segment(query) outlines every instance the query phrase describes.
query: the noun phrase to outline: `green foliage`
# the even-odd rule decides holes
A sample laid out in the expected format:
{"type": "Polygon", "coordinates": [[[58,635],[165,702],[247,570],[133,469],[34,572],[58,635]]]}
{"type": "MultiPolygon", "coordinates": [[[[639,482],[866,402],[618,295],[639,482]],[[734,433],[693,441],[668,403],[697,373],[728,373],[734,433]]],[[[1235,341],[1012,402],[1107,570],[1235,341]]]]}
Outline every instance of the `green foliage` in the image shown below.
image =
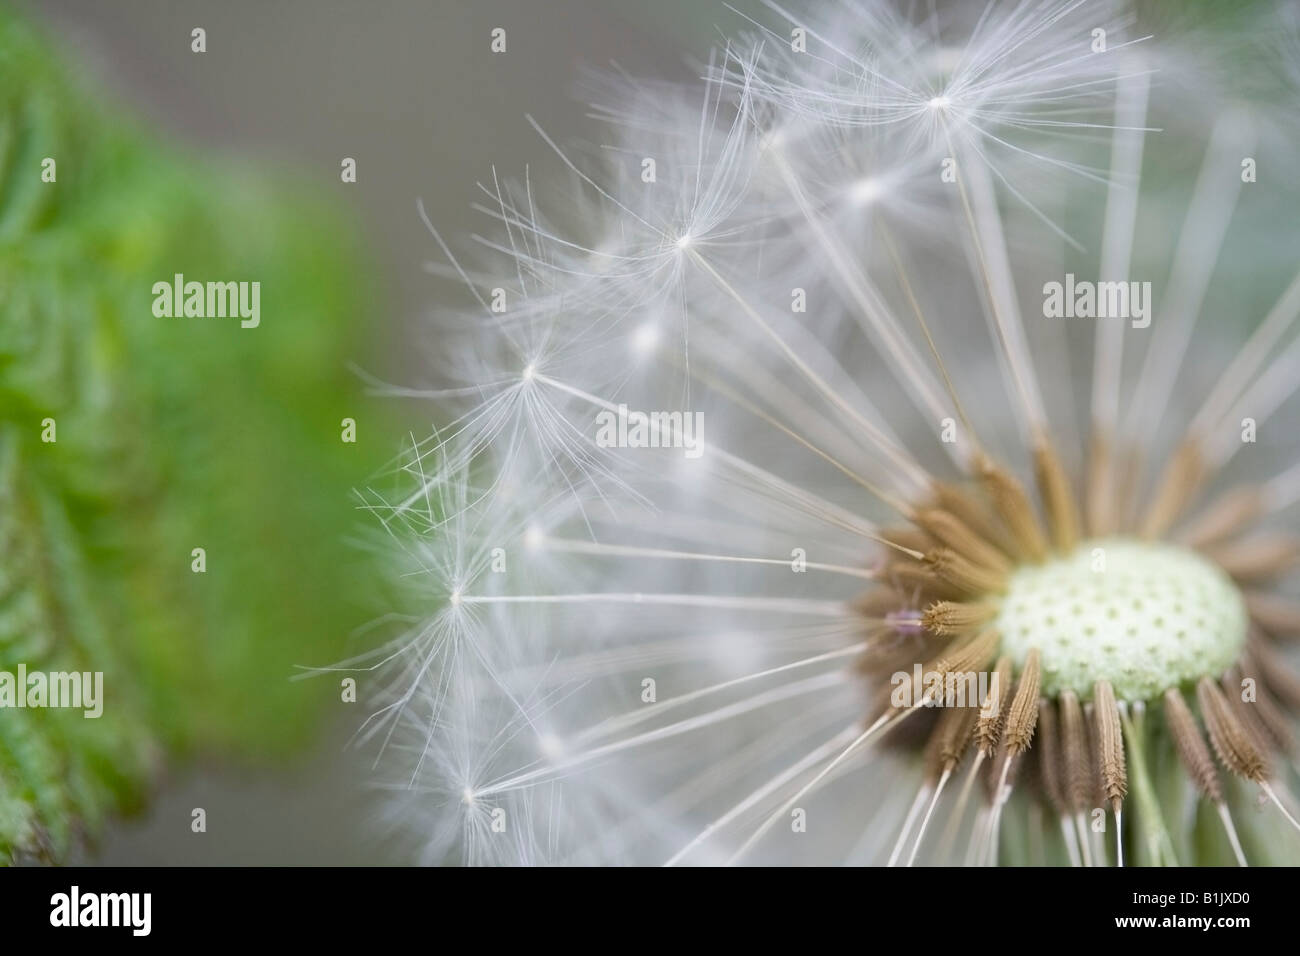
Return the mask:
{"type": "Polygon", "coordinates": [[[85,94],[30,27],[0,8],[0,670],[103,670],[106,706],[98,721],[73,710],[0,709],[0,858],[61,858],[81,836],[92,836],[106,814],[139,807],[167,757],[200,751],[274,758],[302,742],[332,689],[321,683],[290,683],[294,664],[331,661],[363,611],[347,602],[363,569],[345,538],[352,526],[347,488],[368,470],[361,461],[367,428],[348,363],[365,357],[358,331],[369,322],[345,225],[319,205],[276,184],[177,155],[85,94]],[[178,272],[199,280],[261,281],[261,326],[245,330],[233,319],[155,318],[151,285],[178,272]],[[340,419],[359,419],[361,444],[340,442],[340,419]],[[57,160],[57,182],[41,182],[42,158],[57,160]],[[191,549],[206,549],[207,572],[191,572],[191,549]],[[42,420],[57,422],[57,443],[41,442],[42,420]]]}

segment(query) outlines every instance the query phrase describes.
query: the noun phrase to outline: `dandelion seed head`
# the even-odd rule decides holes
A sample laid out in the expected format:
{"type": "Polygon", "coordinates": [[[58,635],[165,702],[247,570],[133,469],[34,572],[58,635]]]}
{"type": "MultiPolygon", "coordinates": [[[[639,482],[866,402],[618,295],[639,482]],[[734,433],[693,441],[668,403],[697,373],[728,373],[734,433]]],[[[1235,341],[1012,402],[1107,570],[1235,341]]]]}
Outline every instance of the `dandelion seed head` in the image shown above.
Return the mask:
{"type": "MultiPolygon", "coordinates": [[[[1151,847],[1103,846],[1075,823],[1105,793],[1105,810],[1156,826],[1129,791],[1176,793],[1182,758],[1205,793],[1226,793],[1201,755],[1222,744],[1225,769],[1253,782],[1267,762],[1264,719],[1214,689],[1250,676],[1283,714],[1287,672],[1264,637],[1300,624],[1300,612],[1271,590],[1300,545],[1242,534],[1300,502],[1300,479],[1239,440],[1242,417],[1294,414],[1300,285],[1279,274],[1274,308],[1233,356],[1192,332],[1203,305],[1192,276],[1232,283],[1241,252],[1211,242],[1231,204],[1211,202],[1195,183],[1143,183],[1142,150],[1153,147],[1163,102],[1134,49],[1147,42],[1123,8],[1108,18],[1073,0],[925,10],[873,0],[821,6],[806,20],[808,53],[795,53],[783,14],[746,24],[691,85],[602,76],[587,98],[610,129],[598,156],[569,151],[534,124],[570,193],[496,175],[482,188],[489,223],[465,254],[436,238],[448,274],[476,292],[506,285],[509,308],[449,311],[445,326],[465,335],[447,363],[454,387],[429,393],[439,422],[362,496],[400,555],[409,612],[355,665],[375,668],[379,707],[360,735],[380,749],[393,822],[415,836],[423,861],[578,863],[1026,862],[1024,847],[1043,846],[1043,862],[1104,862],[1127,850],[1147,862],[1175,862],[1151,847]],[[1147,330],[1034,314],[1043,280],[1072,263],[1080,278],[1151,278],[1178,296],[1147,330]],[[991,716],[929,707],[916,671],[1005,678],[991,716]],[[1135,237],[1170,234],[1168,208],[1185,204],[1188,235],[1161,256],[1135,237]],[[1182,744],[1174,749],[1148,702],[1158,698],[1175,713],[1182,744]],[[1030,840],[1028,803],[1062,824],[1030,840]],[[821,821],[800,834],[787,823],[795,806],[821,821]],[[1089,48],[1096,27],[1111,39],[1104,57],[1089,48]],[[1168,378],[1168,402],[1139,399],[1168,378]],[[942,180],[943,160],[956,158],[959,176],[942,180]],[[1081,237],[1054,219],[1065,208],[1081,237]]],[[[1177,117],[1222,193],[1215,120],[1182,110],[1177,117]]],[[[1181,810],[1159,820],[1187,847],[1218,846],[1181,810]]]]}

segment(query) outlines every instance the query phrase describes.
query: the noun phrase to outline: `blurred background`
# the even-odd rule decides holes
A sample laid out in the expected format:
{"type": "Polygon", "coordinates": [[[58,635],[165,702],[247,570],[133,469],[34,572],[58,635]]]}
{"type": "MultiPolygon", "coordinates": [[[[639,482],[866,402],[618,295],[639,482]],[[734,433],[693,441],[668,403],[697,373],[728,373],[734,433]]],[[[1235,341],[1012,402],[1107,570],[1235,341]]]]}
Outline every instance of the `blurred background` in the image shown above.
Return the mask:
{"type": "MultiPolygon", "coordinates": [[[[530,113],[560,142],[599,139],[596,126],[573,95],[580,67],[616,64],[640,76],[693,76],[720,35],[715,25],[735,31],[739,18],[720,4],[513,0],[350,3],[343,0],[232,0],[218,4],[189,0],[44,0],[15,7],[53,49],[72,86],[106,108],[102,122],[119,125],[147,151],[161,152],[200,192],[209,176],[250,175],[279,202],[283,189],[329,207],[337,234],[314,237],[345,263],[347,287],[319,293],[336,326],[307,315],[296,339],[272,343],[263,330],[233,334],[234,348],[304,348],[324,378],[301,388],[329,388],[344,414],[358,407],[359,442],[325,465],[283,445],[283,436],[256,419],[257,402],[277,402],[274,383],[244,406],[216,400],[196,427],[210,439],[228,426],[263,431],[288,454],[261,458],[228,475],[239,497],[295,495],[310,470],[325,472],[301,506],[323,516],[247,544],[262,561],[242,560],[224,584],[235,595],[262,578],[286,589],[279,610],[284,639],[275,654],[245,647],[214,679],[240,685],[215,694],[207,721],[253,724],[236,733],[201,725],[176,745],[190,756],[155,775],[126,818],[111,813],[99,840],[72,860],[113,864],[285,864],[384,863],[407,859],[366,825],[369,754],[347,747],[365,703],[340,704],[335,681],[288,682],[295,664],[329,664],[348,651],[350,633],[384,607],[326,601],[314,618],[292,606],[317,599],[291,568],[303,549],[344,565],[350,582],[372,573],[348,542],[351,527],[367,523],[350,505],[347,493],[394,455],[405,432],[426,435],[432,416],[420,403],[369,399],[350,362],[389,382],[428,384],[421,367],[439,344],[420,329],[444,285],[422,270],[438,251],[415,211],[418,198],[443,234],[455,236],[474,224],[475,187],[497,162],[512,173],[553,155],[523,120],[530,113]],[[507,29],[508,54],[491,55],[488,34],[497,25],[507,29]],[[338,174],[343,156],[357,159],[357,183],[343,185],[338,174]],[[206,29],[207,52],[191,53],[191,29],[206,29]],[[206,810],[207,834],[191,833],[191,811],[206,810]],[[250,656],[258,661],[257,685],[239,684],[250,656]],[[242,707],[241,694],[275,700],[274,708],[242,707]]],[[[336,441],[338,415],[333,407],[299,441],[323,444],[336,441]]],[[[239,623],[209,608],[212,639],[226,646],[239,623]]],[[[215,495],[194,506],[215,524],[229,516],[215,495]]],[[[180,693],[159,705],[165,721],[190,706],[180,693]]],[[[242,189],[223,182],[205,201],[224,205],[222,190],[242,189]]],[[[201,253],[190,273],[211,272],[211,258],[201,253]]],[[[72,178],[74,163],[61,160],[61,179],[72,178]]],[[[228,375],[251,374],[234,363],[228,375]]]]}
{"type": "MultiPolygon", "coordinates": [[[[43,0],[31,9],[49,28],[66,54],[150,124],[209,157],[229,156],[270,165],[349,204],[388,300],[386,314],[364,317],[368,328],[391,337],[393,322],[416,323],[442,288],[420,268],[439,253],[415,211],[422,198],[431,220],[448,237],[479,223],[469,206],[494,163],[515,176],[527,162],[553,164],[553,154],[524,120],[529,113],[559,142],[599,141],[599,126],[574,96],[581,67],[617,65],[638,76],[694,76],[725,28],[733,33],[745,22],[721,3],[668,0],[651,4],[613,0],[484,0],[388,0],[362,4],[345,0],[234,0],[217,4],[193,0],[134,0],[120,5],[90,0],[43,0]],[[512,45],[505,56],[489,53],[489,33],[497,25],[506,28],[512,45]],[[346,155],[358,159],[358,182],[345,188],[339,183],[339,161],[346,155]],[[197,25],[207,29],[208,53],[190,53],[190,31],[197,25]]],[[[419,375],[419,363],[406,340],[388,356],[398,362],[405,353],[419,375]]],[[[757,12],[759,3],[733,4],[757,12]]]]}

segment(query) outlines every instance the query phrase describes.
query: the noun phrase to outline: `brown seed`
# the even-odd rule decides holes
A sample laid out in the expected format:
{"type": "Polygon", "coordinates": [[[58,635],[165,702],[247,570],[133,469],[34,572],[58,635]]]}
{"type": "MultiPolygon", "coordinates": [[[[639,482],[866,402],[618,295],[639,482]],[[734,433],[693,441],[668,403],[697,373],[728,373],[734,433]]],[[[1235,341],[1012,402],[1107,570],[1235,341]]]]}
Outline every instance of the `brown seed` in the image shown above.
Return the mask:
{"type": "Polygon", "coordinates": [[[946,636],[968,633],[980,629],[990,622],[998,610],[991,604],[980,602],[970,603],[946,601],[931,603],[922,616],[922,624],[935,635],[946,636]]]}
{"type": "Polygon", "coordinates": [[[1076,546],[1079,534],[1079,520],[1072,486],[1059,456],[1051,444],[1044,441],[1034,449],[1034,461],[1036,478],[1054,543],[1058,551],[1069,552],[1076,546]]]}
{"type": "Polygon", "coordinates": [[[1099,681],[1094,686],[1094,699],[1101,778],[1105,796],[1117,812],[1127,791],[1127,775],[1121,722],[1118,708],[1111,685],[1105,681],[1099,681]]]}
{"type": "Polygon", "coordinates": [[[1137,490],[1143,464],[1143,456],[1140,448],[1129,443],[1116,449],[1117,473],[1117,491],[1116,498],[1119,514],[1120,530],[1128,531],[1137,529],[1140,500],[1137,490]]]}
{"type": "Polygon", "coordinates": [[[1037,735],[1040,741],[1038,752],[1039,766],[1043,787],[1050,801],[1059,814],[1064,815],[1067,811],[1061,760],[1059,735],[1056,710],[1052,702],[1045,698],[1040,698],[1038,705],[1039,714],[1037,735]]]}
{"type": "Polygon", "coordinates": [[[1006,580],[1005,572],[975,564],[963,558],[951,549],[940,547],[927,552],[923,562],[937,577],[969,595],[976,596],[1000,592],[1005,588],[1006,580]]]}
{"type": "Polygon", "coordinates": [[[1009,754],[1016,757],[1028,749],[1033,738],[1038,716],[1038,700],[1041,677],[1040,656],[1037,647],[1029,651],[1007,716],[1004,737],[1009,754]]]}
{"type": "Polygon", "coordinates": [[[1010,531],[1018,557],[1035,562],[1041,562],[1047,555],[1047,547],[1037,515],[1022,485],[1011,474],[985,456],[977,465],[978,472],[996,512],[1000,515],[1010,531]]]}
{"type": "Polygon", "coordinates": [[[1240,538],[1223,544],[1206,552],[1226,573],[1239,582],[1255,582],[1272,580],[1293,568],[1300,554],[1300,539],[1288,534],[1263,534],[1240,538]]]}
{"type": "Polygon", "coordinates": [[[996,630],[989,629],[935,661],[931,669],[945,677],[950,674],[958,674],[978,671],[990,662],[996,652],[1000,637],[996,630]]]}
{"type": "Polygon", "coordinates": [[[1140,537],[1151,539],[1164,535],[1181,514],[1201,484],[1206,472],[1205,462],[1198,444],[1191,438],[1185,440],[1174,453],[1157,483],[1155,492],[1140,527],[1140,537]]]}
{"type": "Polygon", "coordinates": [[[1180,542],[1190,547],[1200,549],[1208,547],[1228,537],[1250,524],[1260,516],[1264,502],[1263,490],[1258,486],[1235,486],[1216,498],[1178,538],[1180,542]]]}
{"type": "Polygon", "coordinates": [[[975,727],[974,736],[976,747],[987,758],[994,756],[1000,736],[1004,716],[1009,708],[1011,693],[1013,667],[1010,656],[1001,656],[995,665],[990,686],[981,706],[975,727]]]}
{"type": "Polygon", "coordinates": [[[879,536],[910,551],[923,552],[934,546],[934,541],[921,529],[909,526],[882,529],[879,536]]]}
{"type": "Polygon", "coordinates": [[[1245,591],[1244,595],[1248,611],[1254,623],[1262,630],[1276,639],[1293,639],[1300,636],[1300,603],[1288,598],[1271,593],[1255,591],[1245,591]]]}
{"type": "Polygon", "coordinates": [[[989,511],[984,501],[967,488],[944,482],[936,482],[932,490],[934,506],[950,513],[982,540],[994,546],[1005,555],[1012,555],[1016,551],[1010,541],[1006,530],[989,511]]]}
{"type": "Polygon", "coordinates": [[[1065,778],[1065,792],[1070,808],[1076,812],[1086,811],[1091,805],[1093,797],[1093,783],[1092,762],[1082,708],[1074,691],[1065,691],[1060,695],[1061,721],[1065,778]]]}
{"type": "Polygon", "coordinates": [[[862,673],[869,675],[889,674],[908,669],[916,660],[924,660],[933,655],[941,644],[925,635],[902,637],[889,628],[883,627],[872,632],[867,639],[865,648],[854,659],[855,667],[862,673]]]}
{"type": "Polygon", "coordinates": [[[1248,640],[1247,665],[1252,672],[1262,675],[1266,684],[1285,706],[1291,709],[1300,711],[1300,680],[1267,639],[1263,638],[1257,630],[1253,630],[1248,640]]]}
{"type": "Polygon", "coordinates": [[[951,771],[960,761],[971,740],[971,733],[977,713],[976,707],[948,707],[941,713],[932,736],[933,749],[928,745],[926,755],[927,779],[937,780],[943,770],[951,771]]]}
{"type": "Polygon", "coordinates": [[[1204,676],[1197,685],[1198,702],[1214,749],[1221,762],[1232,772],[1256,782],[1266,782],[1268,774],[1267,761],[1252,741],[1248,732],[1243,728],[1220,689],[1211,677],[1204,676]]]}
{"type": "Polygon", "coordinates": [[[1118,515],[1113,453],[1110,437],[1094,429],[1089,446],[1088,469],[1085,494],[1087,523],[1090,535],[1094,537],[1103,537],[1114,533],[1117,527],[1118,515]]]}
{"type": "Polygon", "coordinates": [[[983,784],[985,788],[986,799],[991,803],[998,797],[998,786],[1000,782],[1009,787],[1014,783],[1022,761],[1020,757],[1009,752],[1006,747],[999,747],[994,760],[988,763],[984,776],[983,784]]]}
{"type": "Polygon", "coordinates": [[[937,600],[960,600],[969,596],[967,592],[939,576],[929,567],[918,561],[901,559],[890,563],[885,572],[886,579],[896,584],[901,589],[908,592],[918,592],[922,599],[937,600]]]}
{"type": "Polygon", "coordinates": [[[1239,665],[1226,672],[1222,680],[1225,694],[1243,722],[1252,733],[1259,748],[1265,752],[1274,749],[1290,753],[1294,748],[1294,737],[1287,718],[1280,711],[1277,704],[1270,695],[1267,685],[1259,678],[1258,671],[1248,674],[1244,673],[1239,665]],[[1244,692],[1243,681],[1246,677],[1253,681],[1254,701],[1248,701],[1241,699],[1244,692]]]}
{"type": "Polygon", "coordinates": [[[960,719],[952,724],[942,746],[941,755],[947,769],[955,768],[971,745],[973,737],[973,730],[978,718],[978,708],[973,706],[953,709],[961,715],[960,719]]]}
{"type": "Polygon", "coordinates": [[[923,780],[925,784],[932,785],[937,781],[941,773],[943,764],[940,755],[940,751],[942,740],[941,732],[942,726],[946,719],[950,719],[950,710],[945,710],[940,711],[927,736],[922,754],[923,780]]]}
{"type": "Polygon", "coordinates": [[[1166,691],[1164,698],[1164,712],[1177,752],[1189,776],[1198,790],[1216,804],[1224,802],[1222,790],[1213,759],[1191,711],[1178,690],[1173,688],[1166,691]]]}
{"type": "Polygon", "coordinates": [[[1267,685],[1262,682],[1257,682],[1257,694],[1256,705],[1260,720],[1267,730],[1270,738],[1277,749],[1284,753],[1296,754],[1296,738],[1290,719],[1273,697],[1267,685]]]}
{"type": "Polygon", "coordinates": [[[1229,706],[1256,747],[1262,753],[1268,752],[1272,746],[1269,733],[1259,716],[1256,703],[1248,703],[1242,699],[1243,690],[1240,672],[1234,665],[1224,673],[1221,679],[1221,686],[1229,706]]]}
{"type": "Polygon", "coordinates": [[[1011,563],[1003,553],[974,532],[949,511],[932,508],[919,510],[912,519],[933,538],[974,564],[994,569],[1005,575],[1011,571],[1011,563]]]}
{"type": "Polygon", "coordinates": [[[905,598],[892,588],[886,587],[873,587],[859,593],[850,604],[855,614],[875,622],[884,620],[888,614],[896,612],[905,605],[905,598]]]}
{"type": "Polygon", "coordinates": [[[1105,793],[1105,787],[1101,772],[1101,760],[1098,735],[1095,723],[1096,711],[1094,702],[1083,703],[1085,729],[1088,737],[1090,764],[1090,780],[1092,787],[1092,798],[1090,802],[1091,808],[1106,804],[1108,799],[1105,793]]]}

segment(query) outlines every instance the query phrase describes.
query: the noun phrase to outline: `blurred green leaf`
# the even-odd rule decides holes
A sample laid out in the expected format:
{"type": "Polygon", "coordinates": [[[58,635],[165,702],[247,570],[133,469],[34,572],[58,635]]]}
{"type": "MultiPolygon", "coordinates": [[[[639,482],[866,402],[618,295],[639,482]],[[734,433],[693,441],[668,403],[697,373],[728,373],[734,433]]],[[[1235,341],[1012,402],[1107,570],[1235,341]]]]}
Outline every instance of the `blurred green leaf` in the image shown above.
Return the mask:
{"type": "Polygon", "coordinates": [[[69,710],[0,710],[0,858],[61,857],[81,835],[93,834],[104,814],[139,806],[167,755],[207,751],[276,758],[304,741],[333,689],[320,682],[290,683],[294,665],[332,660],[365,610],[352,603],[365,570],[346,538],[353,525],[347,490],[366,471],[366,447],[390,446],[365,417],[349,362],[364,361],[375,292],[361,281],[364,260],[344,219],[289,185],[183,156],[86,95],[46,44],[17,16],[0,8],[0,669],[103,670],[106,704],[98,721],[69,710]],[[158,318],[152,314],[152,285],[177,273],[201,280],[261,282],[261,327],[243,330],[236,319],[158,318]],[[341,442],[342,418],[358,418],[359,444],[341,442]],[[42,158],[57,160],[57,182],[41,182],[42,158]],[[191,572],[191,549],[206,550],[207,572],[191,572]],[[45,418],[57,422],[57,443],[40,441],[45,418]]]}

